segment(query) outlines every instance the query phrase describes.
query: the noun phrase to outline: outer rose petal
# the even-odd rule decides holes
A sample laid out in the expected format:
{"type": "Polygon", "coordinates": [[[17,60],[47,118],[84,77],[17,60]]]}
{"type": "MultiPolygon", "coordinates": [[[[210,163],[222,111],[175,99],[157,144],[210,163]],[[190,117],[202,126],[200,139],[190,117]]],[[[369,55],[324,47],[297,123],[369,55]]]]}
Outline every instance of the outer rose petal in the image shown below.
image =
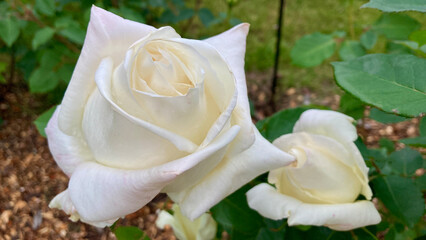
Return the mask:
{"type": "Polygon", "coordinates": [[[237,138],[236,142],[241,143],[247,143],[245,144],[239,144],[239,146],[234,146],[234,151],[239,152],[250,146],[254,141],[255,137],[251,127],[251,120],[249,102],[248,100],[246,80],[244,68],[244,60],[246,48],[246,39],[250,25],[247,23],[242,23],[225,32],[205,40],[204,41],[214,46],[223,57],[228,64],[235,77],[238,94],[237,104],[234,111],[233,118],[238,124],[243,126],[237,138]]]}
{"type": "Polygon", "coordinates": [[[357,138],[357,134],[355,126],[351,123],[354,121],[353,118],[338,112],[326,110],[318,110],[312,109],[304,112],[296,123],[293,129],[293,133],[304,132],[321,135],[333,138],[339,142],[354,142],[357,138]]]}
{"type": "Polygon", "coordinates": [[[278,149],[261,136],[253,125],[253,129],[255,133],[256,139],[252,146],[246,150],[236,155],[231,156],[227,155],[213,170],[192,187],[187,188],[181,191],[177,191],[169,186],[163,190],[172,198],[172,200],[179,204],[183,214],[191,219],[195,219],[205,212],[224,198],[257,176],[272,169],[279,168],[287,165],[294,161],[294,157],[278,149]]]}
{"type": "Polygon", "coordinates": [[[94,80],[95,72],[101,60],[106,57],[112,57],[115,63],[120,63],[124,58],[127,50],[132,43],[145,36],[156,29],[150,26],[127,20],[95,6],[92,6],[91,16],[84,45],[70,82],[62,102],[62,108],[59,117],[59,123],[60,129],[69,135],[78,136],[80,133],[80,124],[83,114],[85,104],[95,87],[95,82],[94,80]]]}
{"type": "Polygon", "coordinates": [[[48,141],[49,148],[52,155],[59,167],[70,177],[74,170],[81,162],[88,161],[92,160],[92,157],[90,151],[87,147],[84,142],[75,137],[66,135],[59,129],[58,124],[58,117],[61,107],[62,106],[58,106],[48,123],[47,127],[45,129],[48,141]]]}
{"type": "Polygon", "coordinates": [[[128,170],[112,168],[93,162],[85,162],[79,165],[72,174],[66,196],[62,193],[53,199],[51,206],[59,208],[72,215],[76,221],[79,216],[83,222],[94,223],[99,226],[111,225],[115,220],[128,214],[134,212],[153,199],[160,191],[165,186],[169,183],[177,176],[192,168],[201,162],[207,161],[221,155],[223,151],[235,137],[239,130],[239,126],[235,126],[227,132],[223,134],[213,141],[209,146],[197,152],[182,158],[153,168],[140,170],[128,170]]]}
{"type": "Polygon", "coordinates": [[[336,204],[307,204],[289,196],[278,193],[273,187],[264,183],[256,186],[247,192],[248,203],[251,208],[257,211],[263,216],[275,220],[287,218],[289,226],[298,225],[305,225],[326,226],[332,229],[343,231],[379,223],[381,219],[379,214],[371,201],[358,201],[354,203],[336,204]]]}

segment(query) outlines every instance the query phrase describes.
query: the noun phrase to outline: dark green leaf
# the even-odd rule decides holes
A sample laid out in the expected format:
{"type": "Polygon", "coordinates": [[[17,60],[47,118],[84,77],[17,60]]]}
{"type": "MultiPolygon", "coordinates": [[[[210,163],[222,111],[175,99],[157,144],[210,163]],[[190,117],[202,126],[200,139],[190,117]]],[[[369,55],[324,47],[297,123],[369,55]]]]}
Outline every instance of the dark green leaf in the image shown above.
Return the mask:
{"type": "Polygon", "coordinates": [[[340,104],[339,111],[354,118],[355,119],[359,119],[363,117],[364,113],[364,104],[358,99],[347,93],[346,93],[341,97],[340,102],[340,104]]]}
{"type": "Polygon", "coordinates": [[[268,219],[265,218],[264,221],[266,226],[261,228],[258,233],[255,239],[258,240],[282,240],[284,236],[286,227],[286,221],[284,220],[280,220],[276,221],[268,219]]]}
{"type": "Polygon", "coordinates": [[[339,57],[344,61],[348,61],[364,55],[366,54],[365,50],[361,44],[360,42],[352,40],[347,40],[345,41],[344,41],[340,49],[339,50],[339,57]]]}
{"type": "Polygon", "coordinates": [[[421,176],[416,178],[416,183],[420,190],[422,191],[426,191],[426,174],[424,174],[421,176]]]}
{"type": "Polygon", "coordinates": [[[343,38],[347,36],[345,35],[347,35],[345,31],[337,30],[333,32],[332,35],[333,37],[338,38],[343,38]]]}
{"type": "Polygon", "coordinates": [[[378,36],[377,35],[374,31],[367,31],[361,35],[360,40],[361,44],[367,49],[372,49],[376,43],[377,41],[378,36]]]}
{"type": "Polygon", "coordinates": [[[316,32],[310,35],[306,35],[297,41],[295,45],[291,51],[291,59],[293,64],[303,67],[310,67],[318,65],[322,63],[326,59],[332,56],[335,50],[336,46],[333,36],[316,32]]]}
{"type": "Polygon", "coordinates": [[[419,136],[421,137],[409,138],[401,139],[400,142],[413,147],[426,147],[426,136],[419,136]]]}
{"type": "Polygon", "coordinates": [[[47,27],[46,27],[37,31],[32,41],[32,46],[33,50],[35,50],[41,45],[49,41],[53,36],[55,32],[55,30],[51,28],[47,27]]]}
{"type": "Polygon", "coordinates": [[[35,9],[40,13],[49,16],[53,16],[55,12],[55,0],[36,0],[35,3],[35,9]]]}
{"type": "Polygon", "coordinates": [[[415,184],[412,179],[396,176],[384,176],[375,178],[372,182],[375,194],[383,203],[389,211],[410,227],[413,227],[420,219],[424,211],[424,204],[423,195],[415,184]]]}
{"type": "MultiPolygon", "coordinates": [[[[140,229],[138,227],[130,226],[120,226],[116,228],[115,228],[114,232],[116,237],[117,237],[117,240],[140,240],[144,236],[144,232],[140,229]]],[[[142,239],[145,240],[146,238],[142,239]]]]}
{"type": "Polygon", "coordinates": [[[193,9],[187,8],[185,8],[180,10],[178,16],[177,15],[177,20],[178,22],[186,20],[194,16],[194,12],[195,13],[193,9]]]}
{"type": "Polygon", "coordinates": [[[60,63],[60,57],[55,51],[51,50],[46,50],[48,51],[39,52],[39,54],[41,54],[40,64],[42,68],[51,69],[52,69],[60,63]]]}
{"type": "Polygon", "coordinates": [[[294,125],[299,118],[302,113],[308,109],[308,108],[301,107],[299,108],[287,109],[276,113],[269,117],[257,122],[256,126],[262,135],[267,139],[272,142],[277,138],[284,134],[292,133],[294,125]]]}
{"type": "Polygon", "coordinates": [[[59,82],[59,78],[56,75],[52,70],[53,69],[43,68],[37,68],[31,75],[29,81],[30,92],[35,93],[46,93],[52,90],[57,86],[59,82]]]}
{"type": "Polygon", "coordinates": [[[211,11],[209,9],[205,8],[201,8],[198,12],[198,15],[200,19],[204,26],[208,27],[212,25],[213,22],[214,24],[215,17],[211,11]]]}
{"type": "Polygon", "coordinates": [[[403,40],[408,39],[408,36],[414,31],[420,28],[420,23],[416,20],[406,15],[402,14],[384,14],[373,24],[372,29],[377,32],[384,35],[389,39],[396,40],[403,40]]]}
{"type": "Polygon", "coordinates": [[[167,4],[165,0],[149,0],[148,2],[151,7],[161,7],[166,8],[167,6],[167,4]]]}
{"type": "Polygon", "coordinates": [[[357,97],[362,101],[380,108],[387,112],[393,112],[404,115],[414,117],[426,112],[426,81],[423,80],[426,75],[426,59],[419,58],[411,55],[397,55],[371,54],[349,61],[331,63],[334,67],[335,78],[338,84],[345,90],[357,97]]]}
{"type": "Polygon", "coordinates": [[[67,38],[73,42],[81,45],[83,44],[86,32],[78,26],[71,25],[64,29],[59,32],[59,34],[67,38]]]}
{"type": "Polygon", "coordinates": [[[391,12],[410,11],[415,11],[426,12],[426,5],[424,0],[369,0],[371,1],[367,3],[362,6],[362,8],[376,8],[382,11],[387,12],[391,12]]]}
{"type": "Polygon", "coordinates": [[[46,137],[45,129],[48,123],[48,122],[56,109],[56,106],[54,106],[40,115],[34,122],[35,125],[38,131],[42,136],[46,137]]]}
{"type": "Polygon", "coordinates": [[[426,136],[426,117],[422,117],[424,118],[421,118],[419,125],[419,131],[421,136],[426,136]]]}
{"type": "Polygon", "coordinates": [[[15,42],[19,35],[20,31],[19,21],[16,18],[12,17],[7,17],[9,18],[4,18],[0,20],[0,38],[5,42],[8,47],[11,47],[14,42],[15,42]]]}
{"type": "Polygon", "coordinates": [[[58,71],[57,73],[60,79],[67,83],[69,83],[71,79],[74,68],[74,65],[68,64],[64,64],[58,71]]]}
{"type": "Polygon", "coordinates": [[[382,148],[386,149],[387,153],[391,153],[395,151],[395,146],[394,142],[389,139],[385,138],[381,138],[379,141],[379,146],[382,148]]]}
{"type": "Polygon", "coordinates": [[[229,22],[231,26],[235,26],[242,23],[242,21],[240,19],[236,18],[231,18],[229,21],[229,22]]]}
{"type": "Polygon", "coordinates": [[[420,31],[416,31],[410,34],[409,39],[416,42],[421,46],[426,44],[426,30],[422,30],[420,31]]]}
{"type": "Polygon", "coordinates": [[[408,120],[407,118],[390,113],[387,113],[380,110],[376,108],[372,108],[370,112],[370,113],[369,117],[374,120],[379,122],[387,124],[391,123],[395,123],[404,121],[408,120]]]}
{"type": "Polygon", "coordinates": [[[6,80],[4,76],[3,75],[6,71],[8,65],[7,62],[1,62],[0,60],[0,84],[5,84],[6,82],[6,80]]]}
{"type": "Polygon", "coordinates": [[[417,169],[422,168],[423,163],[423,159],[420,153],[410,148],[404,148],[404,149],[397,151],[393,152],[389,157],[391,162],[391,166],[395,172],[396,172],[405,176],[410,176],[414,174],[417,169]]]}
{"type": "Polygon", "coordinates": [[[413,52],[410,48],[402,44],[394,42],[387,42],[386,45],[386,49],[387,53],[396,54],[412,54],[413,52]]]}
{"type": "Polygon", "coordinates": [[[122,6],[124,7],[120,7],[120,11],[122,16],[127,19],[135,21],[141,23],[145,23],[145,19],[142,14],[142,13],[135,10],[131,8],[126,7],[122,6]]]}
{"type": "Polygon", "coordinates": [[[249,208],[246,197],[245,193],[249,190],[251,186],[247,185],[241,188],[223,200],[211,209],[212,215],[216,222],[224,228],[229,234],[231,239],[251,239],[255,238],[260,229],[264,226],[262,218],[257,212],[249,208]]]}

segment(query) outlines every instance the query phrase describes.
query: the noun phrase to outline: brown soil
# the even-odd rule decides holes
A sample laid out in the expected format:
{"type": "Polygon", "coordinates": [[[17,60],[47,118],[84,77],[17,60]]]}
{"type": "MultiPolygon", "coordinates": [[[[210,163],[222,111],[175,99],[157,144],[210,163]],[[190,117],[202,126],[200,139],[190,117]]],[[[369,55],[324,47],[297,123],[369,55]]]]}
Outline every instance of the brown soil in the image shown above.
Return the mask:
{"type": "MultiPolygon", "coordinates": [[[[35,98],[22,88],[0,85],[0,115],[3,121],[0,127],[0,240],[5,239],[116,239],[108,228],[100,229],[80,222],[72,223],[64,212],[48,208],[49,201],[57,194],[66,189],[69,180],[56,165],[50,154],[47,144],[46,139],[39,135],[35,127],[32,123],[36,116],[31,111],[42,107],[40,99],[35,98]]],[[[157,198],[137,212],[129,215],[124,219],[120,220],[119,225],[137,226],[143,229],[153,239],[175,239],[172,229],[160,230],[155,227],[156,211],[164,207],[167,198],[160,194],[157,198]]],[[[418,120],[414,119],[407,122],[389,125],[385,125],[371,121],[366,122],[361,133],[369,146],[376,146],[378,141],[382,137],[388,137],[392,140],[408,137],[416,136],[418,120]]],[[[334,109],[338,106],[339,96],[335,95],[320,99],[308,91],[291,88],[282,92],[277,105],[280,108],[297,106],[308,102],[327,105],[334,109]]],[[[267,109],[268,94],[267,84],[249,84],[249,92],[258,110],[255,115],[260,119],[269,113],[267,109]]],[[[249,74],[249,78],[258,78],[259,76],[249,74]]],[[[170,208],[170,202],[166,207],[170,208]]]]}

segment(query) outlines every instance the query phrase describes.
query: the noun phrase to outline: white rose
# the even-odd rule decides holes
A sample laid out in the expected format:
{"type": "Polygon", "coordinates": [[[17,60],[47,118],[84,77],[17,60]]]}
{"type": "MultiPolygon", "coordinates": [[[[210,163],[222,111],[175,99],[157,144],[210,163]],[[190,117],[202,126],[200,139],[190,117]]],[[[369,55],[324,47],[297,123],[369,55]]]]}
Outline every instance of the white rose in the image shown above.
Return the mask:
{"type": "Polygon", "coordinates": [[[368,169],[359,151],[353,142],[357,137],[356,129],[352,118],[338,112],[321,110],[309,110],[304,112],[295,125],[292,134],[283,135],[274,141],[274,145],[296,157],[296,161],[289,166],[273,170],[269,173],[268,181],[276,186],[276,189],[267,184],[260,184],[251,189],[247,194],[249,206],[268,218],[278,220],[288,218],[288,225],[308,225],[325,226],[337,230],[348,230],[368,225],[380,223],[380,216],[371,200],[372,193],[368,183],[368,169]],[[361,193],[367,200],[355,201],[361,193]]]}
{"type": "Polygon", "coordinates": [[[245,41],[249,25],[241,24],[228,31],[204,41],[182,39],[171,27],[157,28],[126,20],[99,8],[93,7],[84,46],[61,105],[51,119],[46,130],[50,150],[59,167],[71,178],[67,189],[52,200],[50,207],[62,209],[71,216],[72,220],[80,220],[98,226],[111,225],[116,219],[139,209],[160,192],[167,192],[171,198],[181,206],[183,214],[193,219],[199,216],[222,199],[261,173],[287,164],[295,158],[284,153],[262,138],[251,122],[244,72],[245,41]]]}
{"type": "Polygon", "coordinates": [[[157,218],[156,222],[156,226],[161,229],[164,229],[165,225],[169,225],[173,228],[174,233],[179,240],[211,240],[215,237],[217,229],[217,224],[209,213],[204,213],[198,218],[193,221],[183,216],[181,211],[178,205],[174,204],[172,208],[173,212],[173,215],[164,210],[160,211],[157,218]]]}

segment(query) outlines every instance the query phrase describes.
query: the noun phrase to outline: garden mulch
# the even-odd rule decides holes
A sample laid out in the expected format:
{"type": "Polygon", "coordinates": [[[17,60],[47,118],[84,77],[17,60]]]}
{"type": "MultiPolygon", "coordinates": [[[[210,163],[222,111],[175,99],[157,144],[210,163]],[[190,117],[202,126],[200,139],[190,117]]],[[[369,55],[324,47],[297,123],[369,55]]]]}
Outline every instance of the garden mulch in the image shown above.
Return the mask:
{"type": "MultiPolygon", "coordinates": [[[[0,240],[19,239],[116,239],[108,228],[100,229],[80,222],[74,223],[69,220],[66,214],[61,211],[50,209],[47,204],[55,195],[66,189],[68,182],[68,177],[58,168],[49,152],[46,139],[39,135],[33,123],[35,116],[31,109],[42,108],[42,100],[34,97],[20,87],[0,85],[0,115],[4,122],[0,126],[0,240]]],[[[143,229],[153,239],[175,239],[172,229],[160,230],[155,227],[156,213],[159,209],[170,208],[170,203],[165,195],[159,195],[150,203],[135,213],[131,214],[120,220],[119,225],[137,226],[143,229]]],[[[394,140],[418,135],[417,129],[418,119],[396,124],[386,125],[369,120],[360,131],[368,146],[377,146],[378,140],[382,137],[387,137],[394,140]]],[[[340,96],[335,95],[317,99],[314,94],[306,90],[299,91],[293,88],[284,90],[280,97],[278,107],[295,107],[307,102],[325,104],[336,110],[340,96]]],[[[258,118],[263,118],[267,113],[261,109],[267,108],[268,91],[258,85],[252,84],[249,87],[249,93],[259,110],[255,113],[258,118]]]]}

